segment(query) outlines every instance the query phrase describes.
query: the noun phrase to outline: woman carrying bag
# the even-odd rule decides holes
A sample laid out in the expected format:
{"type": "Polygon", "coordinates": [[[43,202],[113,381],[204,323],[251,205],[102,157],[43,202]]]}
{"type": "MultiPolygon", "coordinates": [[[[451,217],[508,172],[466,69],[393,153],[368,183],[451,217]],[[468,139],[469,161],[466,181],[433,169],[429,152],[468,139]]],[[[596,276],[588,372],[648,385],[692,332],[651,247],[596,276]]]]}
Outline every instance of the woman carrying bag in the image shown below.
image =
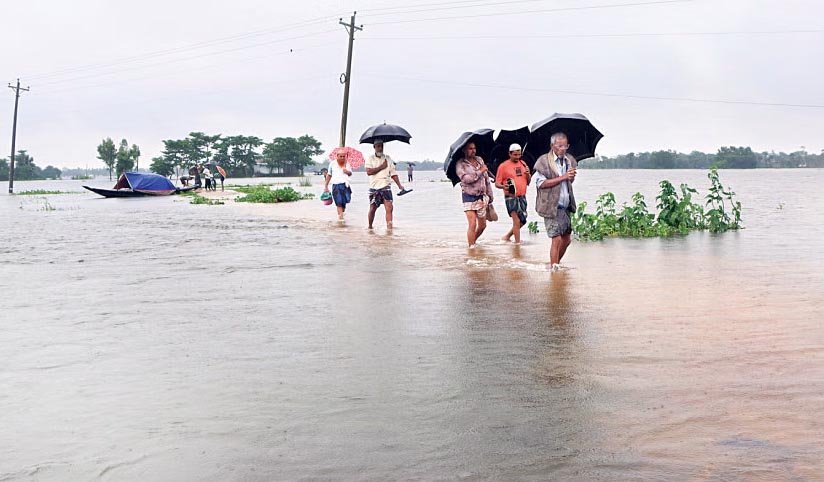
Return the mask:
{"type": "Polygon", "coordinates": [[[475,143],[469,142],[463,147],[464,157],[456,164],[456,174],[460,179],[463,207],[468,222],[467,239],[469,248],[474,248],[478,239],[485,229],[488,220],[498,220],[492,204],[494,197],[487,167],[481,157],[477,156],[475,143]]]}

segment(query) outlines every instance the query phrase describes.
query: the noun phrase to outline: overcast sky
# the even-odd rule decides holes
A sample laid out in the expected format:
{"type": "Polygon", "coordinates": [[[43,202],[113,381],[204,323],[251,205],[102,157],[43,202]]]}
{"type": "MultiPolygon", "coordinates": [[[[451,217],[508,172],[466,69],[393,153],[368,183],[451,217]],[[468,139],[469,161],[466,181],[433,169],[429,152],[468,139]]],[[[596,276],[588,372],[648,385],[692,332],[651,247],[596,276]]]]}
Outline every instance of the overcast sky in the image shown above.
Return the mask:
{"type": "MultiPolygon", "coordinates": [[[[329,149],[338,143],[343,88],[338,77],[345,70],[347,35],[337,19],[356,10],[364,30],[356,35],[347,141],[353,146],[366,126],[384,121],[404,126],[414,135],[411,146],[392,144],[386,150],[397,160],[443,159],[451,142],[463,131],[485,127],[509,129],[531,124],[555,112],[583,112],[605,135],[597,151],[606,155],[660,149],[715,151],[720,145],[748,145],[757,150],[818,151],[824,148],[824,2],[813,0],[699,0],[666,2],[647,0],[450,0],[378,1],[371,0],[235,1],[147,0],[139,2],[33,0],[29,2],[3,2],[3,27],[0,31],[0,79],[10,83],[19,76],[32,89],[21,97],[17,147],[28,150],[40,166],[101,167],[95,148],[105,136],[140,145],[142,167],[161,152],[163,139],[185,137],[188,132],[256,135],[268,140],[278,136],[314,135],[329,149]]],[[[7,88],[0,102],[0,156],[9,155],[14,92],[7,88]]]]}

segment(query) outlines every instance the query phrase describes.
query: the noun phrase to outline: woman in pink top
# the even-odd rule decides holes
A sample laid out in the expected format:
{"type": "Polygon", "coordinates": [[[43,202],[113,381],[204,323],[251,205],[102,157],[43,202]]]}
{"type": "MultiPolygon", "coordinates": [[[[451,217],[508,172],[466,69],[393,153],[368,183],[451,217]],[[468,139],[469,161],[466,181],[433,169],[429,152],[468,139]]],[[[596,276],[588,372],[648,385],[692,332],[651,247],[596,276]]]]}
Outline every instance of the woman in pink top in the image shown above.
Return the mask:
{"type": "Polygon", "coordinates": [[[460,180],[462,191],[463,208],[468,222],[467,239],[470,248],[474,248],[478,238],[486,228],[487,206],[493,201],[493,193],[487,167],[481,157],[476,156],[476,145],[472,142],[468,142],[464,148],[464,157],[456,165],[456,173],[460,180]]]}

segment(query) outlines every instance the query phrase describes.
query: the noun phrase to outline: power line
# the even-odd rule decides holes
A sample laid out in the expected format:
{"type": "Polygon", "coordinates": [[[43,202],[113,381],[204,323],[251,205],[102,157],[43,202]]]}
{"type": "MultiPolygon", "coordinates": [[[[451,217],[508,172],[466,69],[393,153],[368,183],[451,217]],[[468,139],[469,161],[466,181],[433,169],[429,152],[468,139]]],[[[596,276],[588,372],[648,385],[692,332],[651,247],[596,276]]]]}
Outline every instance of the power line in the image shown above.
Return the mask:
{"type": "MultiPolygon", "coordinates": [[[[432,6],[452,5],[459,4],[468,4],[477,2],[480,0],[457,0],[455,1],[414,4],[410,4],[398,6],[380,7],[361,9],[361,12],[386,11],[389,10],[401,10],[405,9],[432,6]]],[[[544,0],[520,0],[523,1],[546,1],[544,0]]],[[[368,12],[366,15],[369,16],[368,12]]]]}
{"type": "Polygon", "coordinates": [[[774,107],[783,107],[824,109],[824,104],[811,104],[745,101],[717,99],[706,99],[682,97],[650,96],[642,95],[579,91],[558,89],[536,88],[480,83],[451,81],[408,77],[375,73],[367,73],[368,76],[379,77],[437,84],[509,90],[531,92],[546,92],[575,95],[609,97],[635,99],[686,102],[743,105],[774,107]]]}
{"type": "Polygon", "coordinates": [[[487,35],[465,36],[451,35],[417,36],[402,37],[398,36],[366,36],[360,38],[363,40],[495,40],[518,39],[553,38],[616,38],[649,37],[688,36],[727,36],[750,35],[773,35],[796,34],[813,34],[824,33],[824,29],[813,29],[811,30],[784,30],[762,31],[726,31],[704,32],[655,32],[588,34],[529,34],[507,35],[487,35]]]}
{"type": "Polygon", "coordinates": [[[506,6],[516,4],[544,2],[548,0],[513,0],[501,1],[479,0],[465,0],[454,2],[443,2],[427,4],[413,5],[409,5],[397,7],[386,7],[377,10],[387,10],[391,9],[398,10],[372,14],[364,14],[368,17],[372,17],[412,13],[462,9],[480,7],[487,7],[506,6]],[[436,8],[419,8],[417,7],[433,6],[436,8]]]}
{"type": "Polygon", "coordinates": [[[58,84],[97,77],[103,75],[111,75],[124,72],[139,70],[150,67],[183,61],[186,61],[249,49],[288,41],[308,38],[327,34],[334,31],[328,28],[327,30],[291,37],[262,42],[250,45],[235,47],[186,57],[182,59],[174,58],[162,60],[148,64],[121,68],[113,71],[101,73],[91,73],[75,77],[41,83],[39,86],[44,86],[58,84]]]}
{"type": "Polygon", "coordinates": [[[232,59],[231,64],[211,65],[196,67],[185,66],[185,70],[173,72],[170,76],[168,70],[158,74],[145,75],[133,78],[114,80],[105,82],[72,86],[45,91],[41,97],[72,91],[116,85],[118,85],[145,80],[151,80],[158,79],[160,75],[164,78],[173,77],[182,74],[189,74],[193,72],[210,71],[221,69],[225,69],[229,66],[234,66],[251,61],[288,55],[295,54],[332,45],[339,45],[338,41],[317,44],[299,48],[293,48],[273,53],[262,55],[257,55],[240,59],[232,59]]]}
{"type": "Polygon", "coordinates": [[[194,50],[217,44],[237,41],[260,36],[274,34],[311,26],[329,21],[335,17],[329,15],[273,28],[259,30],[195,43],[178,47],[152,51],[109,61],[93,63],[46,72],[29,76],[30,79],[40,79],[66,75],[80,71],[92,70],[129,63],[146,59],[194,50]]]}
{"type": "Polygon", "coordinates": [[[573,7],[565,7],[542,9],[526,10],[511,12],[502,12],[471,14],[465,14],[458,16],[452,16],[416,19],[399,20],[380,22],[370,22],[372,26],[383,25],[398,24],[461,19],[504,16],[520,15],[542,13],[569,11],[578,11],[642,6],[674,4],[691,2],[694,0],[653,0],[653,1],[616,4],[609,4],[585,6],[573,7]]]}
{"type": "MultiPolygon", "coordinates": [[[[119,102],[89,109],[82,109],[62,110],[61,114],[94,112],[102,110],[109,111],[116,107],[123,107],[137,104],[144,105],[157,102],[166,101],[173,101],[183,98],[217,94],[237,90],[237,85],[232,87],[193,92],[187,92],[159,97],[149,97],[127,102],[119,102]]],[[[287,79],[282,79],[243,86],[246,91],[260,89],[274,85],[291,84],[295,84],[306,85],[308,82],[323,79],[329,79],[329,73],[326,73],[310,76],[303,76],[299,78],[292,77],[287,79]]],[[[54,119],[54,115],[49,113],[48,117],[36,117],[28,119],[31,123],[54,119]]]]}

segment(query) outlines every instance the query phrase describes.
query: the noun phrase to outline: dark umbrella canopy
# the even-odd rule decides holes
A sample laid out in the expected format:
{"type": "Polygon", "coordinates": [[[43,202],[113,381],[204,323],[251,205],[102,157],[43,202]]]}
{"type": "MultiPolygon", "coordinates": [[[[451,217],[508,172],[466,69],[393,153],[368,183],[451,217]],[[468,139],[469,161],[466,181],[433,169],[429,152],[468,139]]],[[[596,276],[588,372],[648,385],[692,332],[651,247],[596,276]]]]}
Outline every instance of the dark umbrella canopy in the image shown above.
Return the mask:
{"type": "Polygon", "coordinates": [[[494,145],[493,129],[480,129],[472,132],[464,132],[451,146],[444,165],[444,169],[448,178],[452,181],[453,185],[459,184],[460,180],[456,173],[456,164],[464,157],[463,148],[467,143],[472,142],[476,144],[476,155],[487,161],[494,145]]]}
{"type": "Polygon", "coordinates": [[[549,152],[551,145],[551,135],[562,131],[566,135],[569,142],[569,152],[578,161],[589,158],[594,157],[596,147],[603,135],[586,117],[580,114],[560,114],[556,113],[532,126],[527,145],[526,151],[537,160],[540,156],[549,152]]]}
{"type": "Polygon", "coordinates": [[[383,142],[400,141],[408,144],[410,143],[411,135],[403,128],[399,126],[384,123],[370,127],[360,136],[360,143],[373,143],[377,140],[382,140],[383,142]]]}
{"type": "Polygon", "coordinates": [[[495,144],[488,160],[487,161],[490,171],[493,176],[497,173],[498,166],[503,162],[509,159],[509,146],[514,143],[519,144],[522,148],[523,159],[531,168],[535,162],[535,158],[527,155],[524,150],[528,140],[530,132],[528,126],[523,127],[515,130],[501,130],[495,140],[495,144]]]}

